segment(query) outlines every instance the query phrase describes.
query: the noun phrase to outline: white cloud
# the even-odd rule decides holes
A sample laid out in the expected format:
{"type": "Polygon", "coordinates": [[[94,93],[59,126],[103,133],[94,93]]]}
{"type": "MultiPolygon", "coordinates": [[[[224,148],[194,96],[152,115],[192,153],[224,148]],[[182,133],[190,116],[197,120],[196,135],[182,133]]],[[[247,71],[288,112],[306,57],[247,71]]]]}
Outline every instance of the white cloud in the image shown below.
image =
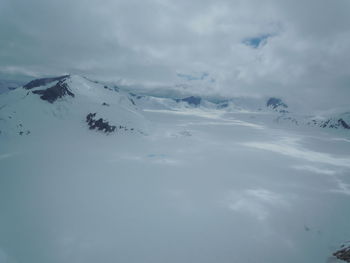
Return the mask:
{"type": "Polygon", "coordinates": [[[350,2],[346,0],[329,1],[273,0],[264,1],[252,0],[187,1],[157,0],[138,1],[134,0],[74,1],[65,0],[61,1],[32,0],[23,2],[19,0],[2,0],[0,11],[0,32],[3,37],[0,43],[0,68],[17,68],[22,71],[37,74],[83,73],[95,77],[119,80],[120,78],[138,83],[157,83],[167,87],[178,81],[176,72],[207,72],[217,81],[203,84],[193,83],[192,92],[232,96],[241,94],[258,96],[273,95],[285,97],[296,103],[305,104],[310,107],[326,108],[347,105],[349,96],[350,40],[350,18],[348,14],[350,2]],[[266,34],[275,36],[268,39],[265,45],[255,49],[244,44],[244,39],[261,36],[266,34]]]}

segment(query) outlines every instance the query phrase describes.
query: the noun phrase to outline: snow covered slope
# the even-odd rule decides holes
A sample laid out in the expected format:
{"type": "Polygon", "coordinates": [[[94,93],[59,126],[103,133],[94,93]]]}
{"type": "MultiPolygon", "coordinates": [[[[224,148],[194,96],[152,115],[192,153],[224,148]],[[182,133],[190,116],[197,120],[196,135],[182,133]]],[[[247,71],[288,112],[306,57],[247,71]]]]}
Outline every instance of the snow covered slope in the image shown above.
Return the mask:
{"type": "Polygon", "coordinates": [[[276,113],[275,122],[282,124],[292,124],[298,126],[306,126],[318,128],[324,128],[336,130],[341,130],[346,131],[350,130],[350,112],[343,112],[328,114],[317,115],[307,114],[297,114],[287,110],[288,106],[282,100],[274,98],[270,98],[267,102],[267,107],[276,113]]]}
{"type": "Polygon", "coordinates": [[[152,97],[154,96],[138,95],[133,93],[129,93],[133,101],[138,108],[145,110],[159,110],[159,109],[176,111],[186,109],[193,109],[207,111],[220,111],[224,114],[232,115],[244,119],[249,119],[258,123],[263,123],[278,124],[282,126],[295,128],[300,127],[326,128],[344,130],[350,130],[350,113],[339,113],[331,115],[316,116],[309,113],[294,113],[282,99],[273,97],[264,99],[250,98],[235,98],[216,100],[206,99],[196,96],[192,96],[180,98],[152,97]]]}
{"type": "Polygon", "coordinates": [[[145,132],[147,124],[145,120],[127,94],[108,87],[79,76],[62,76],[62,77],[39,79],[31,82],[20,88],[4,94],[0,98],[0,130],[3,136],[11,136],[18,135],[23,136],[37,134],[42,134],[60,131],[63,129],[70,129],[79,135],[79,130],[90,129],[105,133],[118,132],[126,132],[141,133],[145,132]]]}
{"type": "Polygon", "coordinates": [[[130,93],[119,89],[115,86],[110,86],[78,76],[68,76],[39,79],[34,80],[28,83],[21,88],[8,92],[0,97],[0,131],[3,136],[38,134],[51,126],[57,131],[64,126],[74,130],[80,127],[104,132],[108,134],[113,132],[134,132],[146,134],[149,125],[143,115],[143,110],[167,110],[178,111],[194,109],[205,112],[213,112],[218,111],[227,116],[231,115],[244,120],[250,120],[258,124],[267,123],[277,123],[286,127],[296,126],[327,128],[346,130],[350,130],[350,113],[339,114],[332,116],[322,116],[315,117],[311,115],[293,113],[285,102],[278,98],[257,99],[253,98],[236,98],[215,100],[193,96],[178,98],[157,97],[130,93]]]}
{"type": "Polygon", "coordinates": [[[3,93],[10,91],[8,90],[13,90],[19,87],[24,83],[20,81],[10,80],[8,80],[0,79],[0,94],[3,93]]]}
{"type": "Polygon", "coordinates": [[[39,263],[151,262],[156,263],[214,263],[248,262],[253,263],[314,263],[335,262],[348,257],[348,242],[341,246],[350,236],[350,134],[335,130],[297,125],[290,121],[274,122],[279,116],[294,116],[290,106],[287,113],[281,111],[286,108],[277,100],[278,106],[267,105],[268,100],[233,99],[215,102],[191,97],[161,98],[131,94],[79,76],[63,76],[56,78],[37,80],[0,96],[0,253],[0,263],[34,262],[39,263]],[[140,135],[146,131],[148,136],[140,135]]]}

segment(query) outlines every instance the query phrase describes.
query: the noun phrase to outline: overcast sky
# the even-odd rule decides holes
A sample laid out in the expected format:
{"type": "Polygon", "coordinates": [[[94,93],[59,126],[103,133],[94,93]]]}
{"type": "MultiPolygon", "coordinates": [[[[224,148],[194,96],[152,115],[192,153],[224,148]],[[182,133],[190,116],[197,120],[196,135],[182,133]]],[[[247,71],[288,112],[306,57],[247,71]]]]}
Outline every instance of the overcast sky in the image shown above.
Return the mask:
{"type": "Polygon", "coordinates": [[[305,101],[317,108],[325,108],[347,105],[350,97],[350,0],[157,0],[0,0],[0,73],[25,73],[38,76],[71,73],[83,74],[101,79],[116,80],[122,79],[127,82],[148,85],[170,86],[181,81],[189,83],[193,92],[205,94],[264,96],[275,95],[294,101],[305,101]]]}

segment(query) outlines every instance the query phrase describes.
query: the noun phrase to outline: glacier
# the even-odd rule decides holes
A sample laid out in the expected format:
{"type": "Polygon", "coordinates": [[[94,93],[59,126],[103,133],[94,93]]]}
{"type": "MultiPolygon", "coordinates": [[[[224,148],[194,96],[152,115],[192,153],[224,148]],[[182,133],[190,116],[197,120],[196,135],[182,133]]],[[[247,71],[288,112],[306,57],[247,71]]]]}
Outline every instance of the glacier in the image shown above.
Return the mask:
{"type": "Polygon", "coordinates": [[[343,262],[334,255],[350,237],[350,131],[345,128],[332,129],[307,124],[312,117],[300,116],[289,111],[284,102],[278,100],[276,105],[267,105],[265,100],[232,99],[216,102],[204,99],[172,98],[139,95],[78,76],[72,75],[5,92],[0,97],[0,262],[12,263],[29,262],[43,263],[84,262],[173,262],[224,263],[241,262],[294,263],[343,262]],[[53,89],[60,82],[65,84],[53,89]],[[105,127],[116,127],[113,131],[105,127]]]}

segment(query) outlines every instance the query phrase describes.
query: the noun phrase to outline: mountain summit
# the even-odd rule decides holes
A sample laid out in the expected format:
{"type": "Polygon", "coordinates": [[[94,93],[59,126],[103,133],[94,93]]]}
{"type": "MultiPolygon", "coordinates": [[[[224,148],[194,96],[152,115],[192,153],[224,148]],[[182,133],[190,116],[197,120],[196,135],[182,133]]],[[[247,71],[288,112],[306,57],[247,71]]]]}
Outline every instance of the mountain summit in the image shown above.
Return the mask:
{"type": "Polygon", "coordinates": [[[0,130],[3,135],[27,135],[35,133],[39,134],[51,128],[58,130],[69,127],[70,129],[81,127],[105,133],[120,132],[143,132],[145,125],[145,121],[143,117],[135,106],[131,98],[127,93],[118,91],[112,88],[76,75],[67,75],[58,77],[37,79],[30,82],[22,87],[2,95],[0,98],[0,130]]]}

